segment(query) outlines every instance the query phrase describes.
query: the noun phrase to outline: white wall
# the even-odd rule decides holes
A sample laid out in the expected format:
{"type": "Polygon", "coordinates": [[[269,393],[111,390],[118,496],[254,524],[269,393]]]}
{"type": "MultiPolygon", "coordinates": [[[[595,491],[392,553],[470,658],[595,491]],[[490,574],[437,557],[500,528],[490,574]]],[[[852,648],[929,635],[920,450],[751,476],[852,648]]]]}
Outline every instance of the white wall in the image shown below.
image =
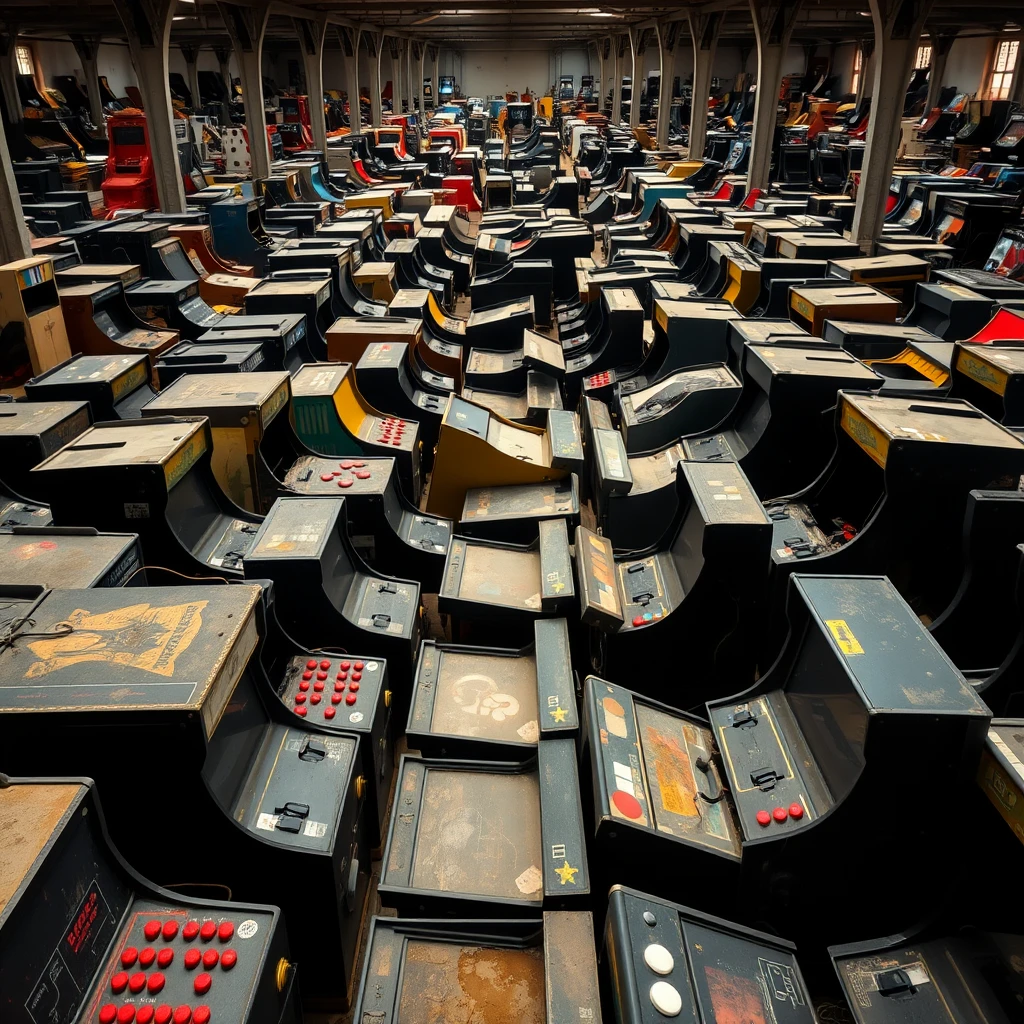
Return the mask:
{"type": "Polygon", "coordinates": [[[993,42],[993,38],[981,37],[973,38],[957,38],[950,49],[943,79],[943,86],[955,86],[959,92],[976,93],[983,85],[993,42]]]}
{"type": "Polygon", "coordinates": [[[492,95],[503,95],[508,91],[523,92],[528,90],[534,97],[546,94],[553,83],[550,77],[551,71],[548,49],[532,51],[484,51],[464,50],[461,55],[461,63],[456,59],[454,72],[447,71],[452,56],[451,51],[442,51],[441,62],[445,74],[454,73],[465,96],[486,97],[492,95]]]}
{"type": "MultiPolygon", "coordinates": [[[[81,63],[71,42],[44,40],[26,40],[32,47],[38,64],[41,68],[45,83],[50,84],[54,75],[74,74],[82,84],[81,63]]],[[[126,45],[101,44],[98,49],[98,75],[106,76],[111,90],[115,96],[121,97],[125,95],[125,86],[137,84],[137,79],[126,45]]]]}

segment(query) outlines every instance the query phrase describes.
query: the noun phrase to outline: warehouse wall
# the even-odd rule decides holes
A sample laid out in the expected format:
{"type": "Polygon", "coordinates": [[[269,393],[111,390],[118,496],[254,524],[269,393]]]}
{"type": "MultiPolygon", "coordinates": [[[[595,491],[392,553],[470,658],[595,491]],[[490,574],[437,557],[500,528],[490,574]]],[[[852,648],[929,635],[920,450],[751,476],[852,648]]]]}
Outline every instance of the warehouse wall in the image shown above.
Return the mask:
{"type": "Polygon", "coordinates": [[[993,39],[989,37],[956,38],[950,50],[943,78],[943,86],[955,86],[960,92],[975,93],[983,86],[993,43],[993,39]]]}
{"type": "MultiPolygon", "coordinates": [[[[36,61],[48,85],[55,75],[74,74],[81,79],[81,63],[71,42],[44,40],[19,40],[19,42],[27,42],[32,46],[36,61]]],[[[137,80],[126,45],[102,44],[98,50],[98,74],[107,77],[110,88],[116,96],[125,96],[125,85],[135,85],[137,80]]]]}
{"type": "Polygon", "coordinates": [[[486,97],[492,95],[503,95],[508,91],[522,92],[528,90],[535,96],[545,94],[553,83],[551,77],[550,55],[548,50],[509,51],[467,50],[462,51],[461,61],[455,58],[455,71],[449,71],[451,51],[443,51],[441,59],[444,74],[454,73],[465,96],[486,97]]]}

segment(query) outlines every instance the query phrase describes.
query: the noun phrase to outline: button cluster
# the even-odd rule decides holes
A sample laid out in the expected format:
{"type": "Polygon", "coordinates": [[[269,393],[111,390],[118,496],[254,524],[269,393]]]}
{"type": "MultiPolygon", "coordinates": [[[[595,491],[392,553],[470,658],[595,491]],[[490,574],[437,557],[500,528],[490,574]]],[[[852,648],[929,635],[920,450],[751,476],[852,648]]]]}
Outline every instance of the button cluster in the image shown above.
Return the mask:
{"type": "Polygon", "coordinates": [[[637,615],[633,618],[632,623],[633,627],[638,627],[660,620],[664,617],[664,612],[661,610],[653,612],[648,612],[637,615]]]}
{"type": "Polygon", "coordinates": [[[142,934],[147,942],[159,943],[159,947],[125,945],[118,957],[118,969],[109,979],[110,992],[114,995],[138,996],[141,1002],[105,1003],[98,1008],[98,1024],[210,1024],[212,1009],[206,1004],[173,1006],[155,1001],[167,986],[169,970],[173,970],[176,960],[175,949],[167,945],[180,936],[189,947],[179,961],[183,970],[190,973],[203,968],[192,976],[192,989],[197,997],[205,996],[214,985],[214,970],[231,971],[239,961],[236,950],[226,945],[235,937],[235,925],[229,921],[220,922],[189,920],[182,926],[177,919],[150,919],[142,925],[142,934]],[[146,973],[154,964],[157,969],[146,973]]]}
{"type": "Polygon", "coordinates": [[[404,432],[408,422],[398,417],[387,416],[378,419],[377,424],[379,431],[377,442],[383,444],[389,444],[393,446],[401,446],[404,432]]]}
{"type": "Polygon", "coordinates": [[[363,684],[364,673],[375,673],[379,671],[379,662],[348,658],[336,659],[325,658],[321,659],[311,658],[304,663],[300,673],[296,671],[295,658],[289,671],[292,710],[301,717],[321,718],[329,722],[338,718],[340,712],[349,712],[349,722],[358,722],[362,717],[352,719],[351,715],[356,713],[363,684]]]}
{"type": "Polygon", "coordinates": [[[366,462],[359,460],[345,460],[339,462],[339,469],[321,473],[320,478],[322,482],[328,483],[336,481],[338,488],[347,489],[353,486],[357,480],[366,480],[371,478],[371,472],[366,466],[366,462]]]}
{"type": "MultiPolygon", "coordinates": [[[[652,1004],[661,1015],[675,1018],[682,1010],[682,998],[676,987],[669,982],[656,979],[649,988],[649,997],[652,1004]]],[[[646,967],[655,975],[663,977],[671,974],[675,966],[675,959],[671,951],[660,943],[652,942],[646,945],[643,951],[643,960],[646,967]]],[[[654,927],[657,923],[656,915],[646,910],[643,915],[644,922],[650,927],[654,927]]]]}
{"type": "Polygon", "coordinates": [[[598,388],[610,385],[612,381],[612,375],[610,370],[590,376],[587,380],[587,386],[591,388],[598,388]]]}
{"type": "Polygon", "coordinates": [[[778,824],[783,824],[791,819],[798,820],[804,816],[804,808],[800,803],[794,802],[788,808],[777,806],[770,812],[765,809],[758,810],[755,817],[760,826],[767,827],[771,825],[773,821],[778,824]]]}

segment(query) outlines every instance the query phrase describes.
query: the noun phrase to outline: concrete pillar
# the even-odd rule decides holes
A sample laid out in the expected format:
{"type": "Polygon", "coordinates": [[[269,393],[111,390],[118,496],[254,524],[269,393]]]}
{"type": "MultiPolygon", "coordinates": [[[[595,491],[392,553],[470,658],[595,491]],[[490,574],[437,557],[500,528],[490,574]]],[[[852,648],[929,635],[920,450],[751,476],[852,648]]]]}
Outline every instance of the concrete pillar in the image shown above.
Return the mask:
{"type": "Polygon", "coordinates": [[[8,22],[0,34],[0,87],[2,87],[6,119],[13,125],[19,125],[23,118],[23,111],[17,86],[16,59],[17,25],[8,22]]]}
{"type": "Polygon", "coordinates": [[[434,45],[430,50],[432,61],[432,72],[431,76],[432,108],[436,108],[439,101],[438,87],[439,89],[439,67],[440,47],[434,45]]]}
{"type": "Polygon", "coordinates": [[[676,21],[657,25],[657,32],[660,54],[660,71],[661,71],[658,114],[656,128],[656,138],[659,149],[667,148],[672,101],[672,81],[680,48],[679,35],[680,24],[676,21]]]}
{"type": "Polygon", "coordinates": [[[384,38],[382,33],[377,33],[364,30],[364,35],[368,45],[370,57],[370,90],[371,112],[371,127],[380,127],[382,120],[382,103],[381,92],[382,88],[381,73],[381,66],[384,38]]]}
{"type": "Polygon", "coordinates": [[[640,101],[641,90],[637,75],[639,34],[638,30],[630,28],[628,34],[630,64],[631,74],[631,98],[629,124],[631,128],[639,125],[640,101]]]}
{"type": "Polygon", "coordinates": [[[746,190],[767,188],[769,184],[772,149],[777,118],[778,98],[786,54],[796,18],[803,0],[749,0],[758,52],[758,70],[753,133],[746,190]]]}
{"type": "Polygon", "coordinates": [[[216,48],[215,53],[218,63],[218,70],[225,87],[229,104],[233,96],[233,88],[229,62],[230,58],[230,50],[225,48],[216,48]]]}
{"type": "Polygon", "coordinates": [[[95,36],[71,36],[71,40],[82,65],[83,83],[89,102],[90,119],[94,125],[102,130],[105,126],[99,85],[97,52],[101,37],[95,36]]]}
{"type": "Polygon", "coordinates": [[[345,67],[346,91],[348,95],[350,129],[352,134],[361,134],[361,116],[360,112],[358,60],[360,43],[360,30],[354,27],[349,28],[340,25],[336,27],[345,67]]]}
{"type": "Polygon", "coordinates": [[[402,63],[401,40],[391,36],[388,41],[388,52],[390,57],[392,89],[392,112],[396,114],[401,113],[404,87],[402,69],[402,63]]]}
{"type": "Polygon", "coordinates": [[[1019,47],[1018,50],[1017,60],[1009,99],[1019,106],[1024,105],[1024,47],[1019,47]]]}
{"type": "Polygon", "coordinates": [[[240,7],[233,4],[219,2],[218,5],[237,59],[244,106],[253,180],[269,177],[271,159],[267,136],[262,79],[262,48],[270,10],[269,4],[256,2],[250,7],[240,7]]]}
{"type": "Polygon", "coordinates": [[[126,32],[129,48],[145,110],[151,155],[160,207],[163,212],[181,213],[185,207],[183,179],[179,163],[168,79],[169,61],[169,40],[173,13],[176,7],[175,0],[152,0],[144,6],[128,0],[113,0],[126,32]]]}
{"type": "Polygon", "coordinates": [[[198,62],[199,46],[192,44],[181,44],[180,48],[186,64],[186,81],[192,97],[192,105],[193,111],[198,111],[202,104],[199,87],[198,72],[198,62]]]}
{"type": "Polygon", "coordinates": [[[4,264],[32,256],[31,242],[13,170],[6,132],[0,130],[0,162],[2,166],[0,173],[0,263],[4,264]]]}
{"type": "Polygon", "coordinates": [[[612,38],[613,55],[612,60],[612,90],[611,123],[618,126],[621,121],[621,100],[623,69],[623,63],[622,56],[624,44],[624,37],[620,36],[612,38]]]}
{"type": "Polygon", "coordinates": [[[688,156],[697,159],[701,158],[706,143],[707,121],[707,109],[714,57],[724,16],[723,12],[703,13],[688,11],[687,15],[693,51],[693,76],[689,135],[688,156]]]}
{"type": "Polygon", "coordinates": [[[419,115],[424,116],[427,109],[427,101],[424,87],[425,73],[425,61],[427,46],[422,40],[417,43],[418,50],[416,87],[418,96],[418,103],[417,107],[419,115]]]}
{"type": "Polygon", "coordinates": [[[417,44],[410,40],[406,40],[404,44],[405,55],[404,70],[404,77],[408,91],[408,113],[414,113],[417,108],[417,99],[420,89],[413,75],[413,67],[414,49],[417,49],[417,44]]]}
{"type": "Polygon", "coordinates": [[[326,18],[315,21],[304,19],[294,19],[304,69],[314,147],[325,153],[327,148],[326,121],[324,109],[323,68],[323,57],[327,26],[326,18]]]}
{"type": "Polygon", "coordinates": [[[956,37],[957,33],[942,33],[932,32],[929,42],[931,46],[931,61],[930,65],[928,91],[924,107],[925,115],[938,104],[943,82],[949,52],[956,37]]]}
{"type": "Polygon", "coordinates": [[[901,120],[907,84],[921,33],[933,0],[869,0],[875,32],[875,67],[872,106],[855,212],[850,237],[869,255],[872,251],[875,240],[881,233],[893,164],[901,134],[901,120]]]}

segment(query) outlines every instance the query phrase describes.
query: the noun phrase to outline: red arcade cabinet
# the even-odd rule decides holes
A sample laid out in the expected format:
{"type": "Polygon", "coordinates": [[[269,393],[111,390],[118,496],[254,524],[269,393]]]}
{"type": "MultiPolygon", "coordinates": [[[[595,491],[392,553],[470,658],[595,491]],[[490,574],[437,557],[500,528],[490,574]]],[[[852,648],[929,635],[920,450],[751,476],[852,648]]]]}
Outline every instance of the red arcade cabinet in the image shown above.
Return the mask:
{"type": "Polygon", "coordinates": [[[108,124],[109,149],[106,165],[106,176],[102,184],[104,204],[110,211],[123,208],[152,209],[158,207],[157,195],[145,114],[139,110],[126,110],[109,115],[108,124]]]}

